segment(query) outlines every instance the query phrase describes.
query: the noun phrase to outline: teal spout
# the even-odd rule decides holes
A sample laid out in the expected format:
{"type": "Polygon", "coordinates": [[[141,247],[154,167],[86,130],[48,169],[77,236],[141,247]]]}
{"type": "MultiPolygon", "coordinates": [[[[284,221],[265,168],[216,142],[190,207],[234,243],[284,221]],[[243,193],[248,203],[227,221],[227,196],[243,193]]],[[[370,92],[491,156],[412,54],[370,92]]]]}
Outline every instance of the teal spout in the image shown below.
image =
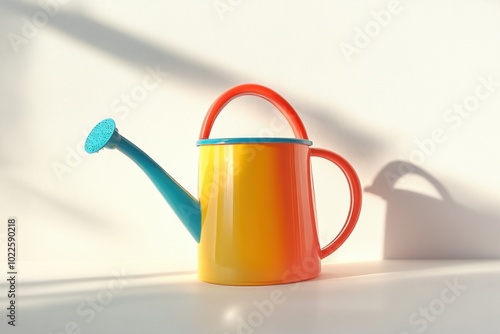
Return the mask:
{"type": "Polygon", "coordinates": [[[111,149],[117,149],[123,153],[136,163],[147,175],[188,230],[194,239],[199,243],[201,232],[201,212],[200,203],[144,152],[124,137],[119,134],[115,122],[111,119],[105,119],[95,126],[88,136],[84,146],[87,153],[95,153],[105,147],[111,149]]]}

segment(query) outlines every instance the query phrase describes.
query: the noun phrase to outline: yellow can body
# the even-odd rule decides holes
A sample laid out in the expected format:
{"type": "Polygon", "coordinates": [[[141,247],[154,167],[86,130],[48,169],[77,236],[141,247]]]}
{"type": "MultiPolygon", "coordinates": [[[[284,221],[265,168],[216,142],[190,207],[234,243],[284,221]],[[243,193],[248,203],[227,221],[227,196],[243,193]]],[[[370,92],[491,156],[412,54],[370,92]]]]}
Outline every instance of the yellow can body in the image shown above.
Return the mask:
{"type": "Polygon", "coordinates": [[[316,277],[320,272],[320,248],[317,235],[309,153],[309,146],[303,143],[277,142],[263,142],[261,137],[259,141],[251,143],[200,145],[199,192],[202,218],[201,237],[199,245],[199,279],[211,283],[230,285],[261,285],[294,282],[316,277]]]}

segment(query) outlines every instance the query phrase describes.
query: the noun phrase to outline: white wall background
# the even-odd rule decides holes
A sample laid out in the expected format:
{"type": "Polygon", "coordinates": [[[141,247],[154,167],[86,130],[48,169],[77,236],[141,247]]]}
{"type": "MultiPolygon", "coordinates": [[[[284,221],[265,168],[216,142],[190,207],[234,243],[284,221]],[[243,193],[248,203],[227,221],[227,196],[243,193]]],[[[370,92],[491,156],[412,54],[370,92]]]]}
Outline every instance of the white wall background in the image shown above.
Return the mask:
{"type": "MultiPolygon", "coordinates": [[[[498,208],[500,125],[500,1],[276,1],[199,0],[195,1],[5,1],[0,2],[0,197],[0,220],[14,215],[20,223],[20,259],[38,264],[63,261],[88,273],[100,273],[95,261],[138,261],[144,265],[155,261],[154,271],[196,270],[196,246],[175,216],[140,170],[118,152],[104,151],[92,157],[82,153],[81,144],[94,124],[108,116],[116,119],[120,132],[148,153],[192,192],[196,194],[198,151],[195,144],[205,112],[217,96],[234,85],[249,82],[266,85],[282,94],[299,112],[315,146],[331,149],[347,158],[357,170],[364,187],[370,186],[385,164],[399,160],[413,160],[447,190],[455,202],[443,201],[433,185],[423,177],[407,176],[396,185],[422,197],[414,204],[409,196],[396,205],[365,191],[362,215],[355,231],[346,244],[326,261],[352,261],[382,259],[390,236],[387,230],[391,216],[408,225],[408,237],[442,222],[444,230],[436,232],[443,244],[458,233],[469,235],[473,241],[463,247],[462,257],[500,257],[494,242],[473,237],[499,234],[500,212],[498,208]],[[119,101],[123,95],[137,92],[150,67],[170,74],[128,109],[119,101]],[[472,111],[460,115],[449,110],[466,102],[472,111]],[[437,130],[439,142],[429,145],[428,141],[437,130]],[[345,53],[348,44],[357,49],[348,57],[345,53]],[[368,29],[370,36],[363,38],[358,30],[368,29]],[[416,143],[427,142],[427,153],[416,143]],[[393,216],[385,213],[392,204],[393,216]],[[225,12],[215,9],[225,3],[225,12]],[[492,81],[486,87],[481,80],[492,81]]],[[[338,171],[327,163],[314,160],[314,174],[322,244],[340,229],[347,205],[347,185],[338,171]]],[[[272,107],[253,98],[242,98],[230,104],[218,120],[213,136],[252,136],[266,134],[279,115],[272,107]]],[[[274,136],[292,136],[287,126],[274,130],[274,136]]],[[[68,276],[68,269],[61,268],[45,276],[68,276]]],[[[445,250],[436,250],[435,257],[457,257],[445,250]]]]}

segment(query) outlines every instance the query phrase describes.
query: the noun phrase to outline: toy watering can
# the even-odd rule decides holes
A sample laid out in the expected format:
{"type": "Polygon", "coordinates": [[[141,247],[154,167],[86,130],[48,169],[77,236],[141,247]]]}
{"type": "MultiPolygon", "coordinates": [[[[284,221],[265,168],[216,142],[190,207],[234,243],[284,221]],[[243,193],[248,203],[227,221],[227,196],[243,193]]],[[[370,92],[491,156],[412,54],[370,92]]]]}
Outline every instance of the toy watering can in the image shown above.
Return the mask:
{"type": "Polygon", "coordinates": [[[206,115],[197,144],[200,148],[198,201],[145,153],[117,132],[114,120],[106,119],[96,125],[87,138],[85,148],[88,153],[94,153],[105,147],[119,150],[133,160],[149,177],[198,244],[198,272],[200,280],[211,283],[227,285],[262,285],[288,283],[310,279],[319,275],[321,268],[320,261],[341,246],[350,235],[357,222],[361,208],[361,186],[355,171],[347,161],[339,155],[329,151],[312,147],[303,124],[296,112],[286,100],[275,92],[263,86],[252,84],[245,84],[230,89],[217,98],[206,115]],[[265,99],[271,103],[285,116],[297,138],[209,138],[214,121],[227,103],[240,95],[254,95],[265,99]],[[346,176],[350,190],[350,206],[346,221],[340,233],[324,248],[320,248],[317,230],[314,195],[311,171],[311,157],[320,157],[329,160],[338,166],[346,176]]]}

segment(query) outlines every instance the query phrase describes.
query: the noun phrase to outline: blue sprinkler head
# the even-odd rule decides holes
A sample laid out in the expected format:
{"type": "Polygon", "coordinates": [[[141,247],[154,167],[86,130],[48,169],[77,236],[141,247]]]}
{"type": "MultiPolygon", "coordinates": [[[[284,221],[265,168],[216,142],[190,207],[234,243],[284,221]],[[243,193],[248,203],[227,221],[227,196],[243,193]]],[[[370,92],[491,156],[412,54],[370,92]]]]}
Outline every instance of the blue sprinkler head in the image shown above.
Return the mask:
{"type": "Polygon", "coordinates": [[[118,132],[115,121],[112,119],[104,119],[95,126],[89,134],[86,140],[85,145],[85,151],[90,154],[95,153],[105,147],[111,149],[116,148],[121,139],[121,136],[118,132]]]}

